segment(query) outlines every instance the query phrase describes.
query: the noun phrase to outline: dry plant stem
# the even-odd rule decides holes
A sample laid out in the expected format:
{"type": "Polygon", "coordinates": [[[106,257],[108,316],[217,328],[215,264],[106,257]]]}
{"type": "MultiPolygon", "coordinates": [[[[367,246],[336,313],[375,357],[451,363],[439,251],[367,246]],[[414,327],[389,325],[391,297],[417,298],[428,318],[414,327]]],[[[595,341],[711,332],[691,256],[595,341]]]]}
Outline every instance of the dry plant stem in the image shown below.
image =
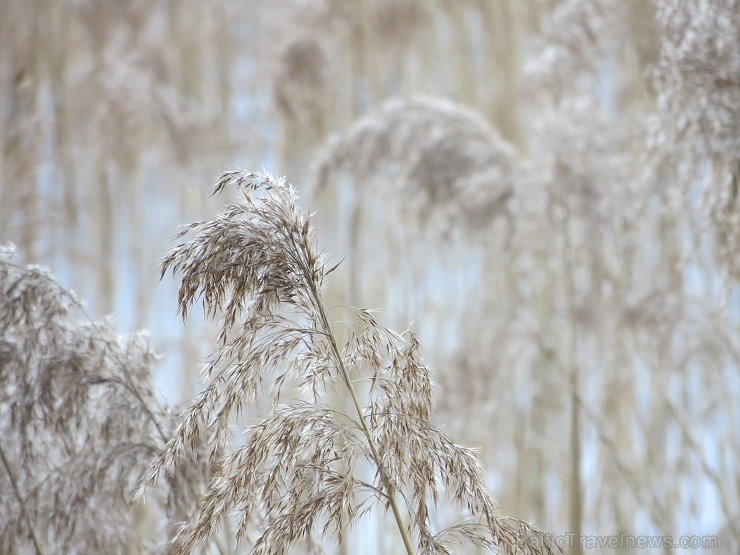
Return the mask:
{"type": "Polygon", "coordinates": [[[363,432],[368,442],[372,456],[377,467],[379,476],[384,487],[390,503],[394,517],[408,555],[415,555],[415,551],[394,496],[394,488],[384,469],[379,455],[366,423],[358,397],[350,379],[326,316],[321,297],[312,280],[307,279],[319,313],[323,330],[330,344],[332,352],[336,359],[341,376],[350,394],[363,432]]]}
{"type": "MultiPolygon", "coordinates": [[[[563,224],[563,232],[566,252],[564,258],[565,264],[566,286],[570,312],[569,386],[571,395],[570,410],[570,437],[571,475],[569,493],[569,517],[570,531],[578,537],[582,536],[583,508],[583,496],[581,488],[581,446],[580,413],[578,405],[579,393],[578,340],[578,329],[575,312],[576,308],[574,273],[574,250],[571,238],[571,214],[568,206],[563,224]]],[[[579,542],[572,551],[576,555],[582,555],[583,549],[579,542]]]]}
{"type": "Polygon", "coordinates": [[[17,498],[24,516],[29,528],[29,533],[37,555],[43,555],[38,539],[37,539],[33,524],[26,508],[23,497],[19,489],[14,475],[1,445],[0,446],[0,458],[2,459],[3,465],[11,483],[15,494],[17,498]]]}
{"type": "Polygon", "coordinates": [[[701,451],[699,445],[692,435],[682,417],[668,398],[664,396],[663,401],[666,408],[667,412],[673,419],[677,423],[682,436],[691,449],[696,455],[702,469],[714,485],[718,494],[722,508],[728,517],[728,526],[734,537],[740,537],[740,528],[738,528],[737,521],[732,518],[732,509],[729,501],[724,493],[722,478],[708,465],[706,460],[699,455],[701,451]]]}
{"type": "MultiPolygon", "coordinates": [[[[665,530],[665,524],[667,517],[664,511],[652,497],[646,499],[643,494],[644,490],[641,486],[636,476],[623,460],[620,454],[620,449],[606,431],[605,427],[599,417],[588,406],[580,395],[576,392],[575,399],[579,409],[594,428],[601,442],[609,452],[611,459],[622,477],[628,485],[634,499],[642,506],[648,507],[651,521],[660,530],[665,530]]],[[[553,349],[535,337],[535,343],[546,359],[554,365],[563,380],[569,380],[570,376],[568,368],[557,356],[553,349]]]]}

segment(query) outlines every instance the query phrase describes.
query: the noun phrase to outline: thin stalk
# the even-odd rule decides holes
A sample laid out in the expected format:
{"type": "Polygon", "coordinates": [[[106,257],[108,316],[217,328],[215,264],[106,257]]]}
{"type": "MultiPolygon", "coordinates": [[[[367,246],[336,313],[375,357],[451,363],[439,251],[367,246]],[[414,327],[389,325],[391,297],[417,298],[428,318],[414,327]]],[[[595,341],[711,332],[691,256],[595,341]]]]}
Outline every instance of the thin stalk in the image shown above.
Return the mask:
{"type": "Polygon", "coordinates": [[[394,496],[394,488],[383,466],[377,449],[365,420],[357,394],[344,364],[326,315],[320,295],[313,280],[309,278],[310,274],[304,270],[305,274],[320,317],[320,323],[327,338],[332,352],[336,359],[340,374],[350,394],[363,432],[367,440],[382,483],[386,491],[394,517],[408,555],[415,555],[415,551],[394,496]]]}
{"type": "MultiPolygon", "coordinates": [[[[609,457],[624,480],[638,505],[648,507],[650,520],[658,529],[665,528],[663,523],[668,520],[665,513],[652,496],[645,498],[645,488],[641,487],[637,477],[622,459],[620,455],[620,450],[613,438],[608,434],[602,420],[590,409],[581,396],[577,393],[576,400],[578,407],[583,413],[587,420],[594,428],[603,446],[609,453],[609,457]]],[[[553,348],[547,346],[542,340],[535,338],[535,342],[545,358],[554,365],[563,380],[569,380],[570,374],[569,370],[565,363],[559,359],[553,348]]]]}
{"type": "Polygon", "coordinates": [[[1,445],[0,446],[0,457],[7,473],[13,489],[21,508],[21,510],[29,528],[29,532],[36,554],[37,555],[43,555],[40,545],[35,533],[34,527],[29,515],[22,495],[19,488],[15,477],[1,445]]]}
{"type": "Polygon", "coordinates": [[[582,460],[581,441],[580,409],[578,401],[580,397],[580,387],[578,359],[578,337],[579,333],[576,315],[575,281],[574,276],[574,250],[570,234],[571,211],[568,207],[564,224],[566,290],[569,304],[570,336],[569,362],[570,414],[570,433],[571,477],[569,491],[569,516],[570,532],[574,534],[578,541],[573,550],[574,555],[582,555],[583,549],[580,540],[582,536],[583,510],[583,495],[581,481],[582,460]]]}

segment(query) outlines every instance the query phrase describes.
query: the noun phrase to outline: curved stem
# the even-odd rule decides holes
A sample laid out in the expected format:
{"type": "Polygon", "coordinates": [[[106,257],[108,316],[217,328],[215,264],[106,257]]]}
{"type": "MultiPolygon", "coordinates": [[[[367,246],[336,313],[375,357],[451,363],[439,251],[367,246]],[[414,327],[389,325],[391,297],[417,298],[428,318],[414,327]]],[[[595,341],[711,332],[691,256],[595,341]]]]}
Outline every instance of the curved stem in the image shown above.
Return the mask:
{"type": "Polygon", "coordinates": [[[405,525],[399,508],[394,495],[395,489],[382,464],[380,456],[367,424],[356,392],[340,353],[335,339],[330,327],[323,305],[322,299],[314,281],[309,278],[311,272],[305,272],[306,268],[303,268],[320,318],[320,323],[327,338],[332,352],[336,360],[340,375],[351,396],[362,430],[368,442],[372,457],[376,465],[381,482],[385,490],[398,528],[408,555],[415,555],[415,551],[410,537],[405,525]]]}

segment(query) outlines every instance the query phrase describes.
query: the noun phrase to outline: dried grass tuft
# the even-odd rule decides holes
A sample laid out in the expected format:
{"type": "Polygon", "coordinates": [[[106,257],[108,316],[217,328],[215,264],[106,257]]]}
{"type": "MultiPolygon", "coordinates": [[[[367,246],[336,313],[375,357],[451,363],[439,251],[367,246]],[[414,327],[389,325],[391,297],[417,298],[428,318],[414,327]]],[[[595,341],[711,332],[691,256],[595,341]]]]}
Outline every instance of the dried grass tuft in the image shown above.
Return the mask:
{"type": "Polygon", "coordinates": [[[208,385],[185,413],[175,433],[146,476],[145,487],[178,472],[182,458],[207,446],[216,472],[196,512],[177,537],[177,553],[190,553],[231,516],[237,524],[237,538],[248,540],[253,554],[279,553],[315,534],[338,536],[375,504],[391,511],[408,553],[452,553],[461,541],[506,552],[550,553],[554,550],[544,534],[528,524],[500,516],[486,488],[483,470],[474,451],[460,446],[430,423],[432,401],[430,372],[421,359],[418,342],[410,331],[400,335],[382,326],[368,310],[356,310],[359,326],[349,331],[349,340],[341,347],[328,318],[322,294],[325,278],[333,269],[314,245],[311,217],[298,208],[296,191],[290,184],[267,175],[235,171],[224,174],[215,187],[218,194],[228,187],[238,188],[241,196],[212,220],[187,225],[179,235],[188,239],[166,254],[162,268],[180,275],[179,309],[185,318],[195,300],[201,300],[209,316],[222,315],[217,347],[203,370],[208,385]],[[232,440],[229,428],[231,417],[241,413],[262,393],[273,402],[264,419],[248,429],[242,444],[224,458],[219,456],[232,440]],[[430,518],[444,499],[463,510],[462,521],[435,531],[430,518]],[[331,402],[342,390],[352,399],[350,415],[332,408],[331,402]],[[295,400],[280,403],[287,395],[295,400]]]}
{"type": "MultiPolygon", "coordinates": [[[[73,294],[59,285],[47,271],[35,266],[25,266],[14,263],[12,248],[0,252],[0,447],[0,485],[6,494],[0,504],[0,543],[3,553],[25,552],[118,552],[135,546],[138,551],[158,548],[157,544],[145,546],[136,534],[132,504],[134,487],[145,462],[161,450],[171,429],[172,415],[158,403],[150,386],[149,372],[155,358],[146,335],[117,336],[108,321],[93,321],[73,294]]],[[[165,481],[156,493],[162,515],[181,520],[189,510],[204,474],[191,464],[184,466],[183,481],[165,481]]]]}
{"type": "MultiPolygon", "coordinates": [[[[478,229],[504,210],[517,180],[518,171],[516,151],[487,122],[481,115],[445,100],[436,98],[392,99],[380,109],[360,119],[346,131],[329,142],[318,161],[314,189],[320,189],[343,172],[350,172],[353,178],[364,180],[375,177],[379,183],[392,183],[400,188],[404,208],[429,227],[447,231],[456,227],[478,229]]],[[[383,194],[398,194],[387,187],[383,194]]]]}

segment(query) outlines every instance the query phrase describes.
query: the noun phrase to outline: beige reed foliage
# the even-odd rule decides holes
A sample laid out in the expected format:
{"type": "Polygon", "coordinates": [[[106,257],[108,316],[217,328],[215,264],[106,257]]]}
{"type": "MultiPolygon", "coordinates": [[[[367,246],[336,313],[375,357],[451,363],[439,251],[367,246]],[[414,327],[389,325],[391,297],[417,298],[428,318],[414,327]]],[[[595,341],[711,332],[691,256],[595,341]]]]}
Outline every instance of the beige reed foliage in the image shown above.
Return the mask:
{"type": "MultiPolygon", "coordinates": [[[[92,321],[76,297],[57,283],[46,271],[34,266],[21,266],[12,261],[12,248],[0,252],[0,467],[0,553],[87,553],[118,552],[133,548],[140,552],[156,551],[166,544],[166,533],[160,541],[148,542],[137,534],[132,506],[134,485],[144,469],[144,462],[161,450],[173,422],[170,413],[159,405],[151,389],[149,373],[155,358],[144,334],[119,337],[107,321],[92,321]]],[[[187,464],[178,479],[165,481],[154,497],[161,509],[156,512],[175,521],[188,512],[204,475],[202,466],[187,464]]]]}
{"type": "Polygon", "coordinates": [[[660,41],[660,54],[658,62],[651,72],[652,84],[655,89],[659,111],[653,122],[653,149],[658,160],[676,166],[677,181],[685,187],[709,174],[711,184],[705,192],[705,201],[717,242],[717,250],[731,276],[736,279],[740,274],[740,135],[740,52],[737,46],[737,37],[740,33],[740,2],[733,0],[718,2],[707,0],[688,0],[681,2],[664,0],[655,2],[660,41]]]}
{"type": "Polygon", "coordinates": [[[400,335],[382,326],[368,310],[355,310],[359,324],[341,346],[330,322],[322,295],[325,278],[332,270],[314,244],[311,217],[299,209],[294,187],[265,173],[225,172],[216,185],[217,193],[234,186],[242,195],[214,219],[187,225],[179,236],[189,238],[164,257],[163,268],[181,276],[179,308],[185,318],[194,302],[201,298],[208,315],[222,314],[218,343],[203,370],[208,385],[183,416],[173,437],[147,473],[145,486],[178,473],[181,459],[207,444],[215,473],[197,511],[177,537],[177,553],[190,553],[230,517],[239,540],[247,540],[254,554],[280,553],[315,534],[338,536],[376,504],[391,510],[408,553],[454,553],[461,542],[507,553],[523,552],[548,553],[554,550],[545,535],[524,522],[500,516],[486,488],[483,470],[474,451],[457,445],[451,438],[431,424],[432,394],[430,371],[422,361],[417,340],[410,331],[400,335]],[[232,441],[228,423],[263,394],[273,401],[264,418],[248,429],[242,443],[225,457],[218,456],[232,441]],[[443,499],[462,510],[461,520],[443,529],[434,529],[431,516],[443,499]],[[353,409],[349,414],[333,409],[331,402],[342,389],[351,397],[353,409]]]}
{"type": "Polygon", "coordinates": [[[399,187],[405,208],[429,226],[449,230],[459,226],[475,229],[502,211],[511,195],[519,172],[516,150],[501,137],[480,114],[444,99],[431,97],[416,97],[408,99],[391,99],[380,108],[355,122],[344,132],[333,137],[324,148],[317,163],[314,188],[322,187],[343,171],[360,180],[379,175],[389,184],[386,194],[393,195],[392,186],[399,187]]]}

